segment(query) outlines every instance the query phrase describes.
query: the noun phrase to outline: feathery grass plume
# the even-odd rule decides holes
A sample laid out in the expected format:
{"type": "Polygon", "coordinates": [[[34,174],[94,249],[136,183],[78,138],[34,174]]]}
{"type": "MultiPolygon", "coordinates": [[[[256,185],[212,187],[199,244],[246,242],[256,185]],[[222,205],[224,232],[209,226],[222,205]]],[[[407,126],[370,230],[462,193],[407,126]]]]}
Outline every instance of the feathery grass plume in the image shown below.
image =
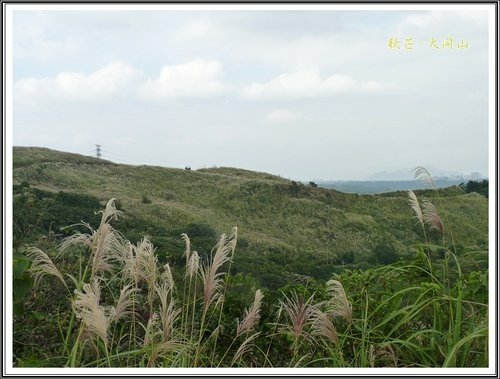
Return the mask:
{"type": "Polygon", "coordinates": [[[326,282],[327,292],[330,297],[327,303],[329,310],[334,317],[342,317],[351,324],[352,321],[352,308],[351,304],[347,299],[344,289],[342,285],[339,281],[333,279],[326,282]]]}
{"type": "Polygon", "coordinates": [[[375,366],[375,361],[376,357],[375,352],[375,348],[373,344],[370,344],[368,357],[369,359],[369,363],[371,368],[374,368],[375,366]]]}
{"type": "Polygon", "coordinates": [[[436,189],[436,186],[432,177],[426,168],[421,166],[417,166],[413,171],[414,171],[414,178],[418,181],[429,185],[436,189]]]}
{"type": "Polygon", "coordinates": [[[398,367],[398,359],[394,351],[390,345],[380,346],[375,346],[371,343],[369,350],[369,360],[371,368],[375,367],[377,361],[383,364],[379,364],[378,367],[398,367]]]}
{"type": "Polygon", "coordinates": [[[203,296],[204,308],[207,309],[220,295],[221,281],[220,277],[225,273],[217,271],[222,267],[222,265],[229,261],[229,253],[233,243],[232,240],[228,242],[225,234],[220,236],[215,247],[216,251],[211,262],[203,267],[200,274],[203,282],[203,296]]]}
{"type": "Polygon", "coordinates": [[[158,333],[158,324],[159,318],[158,314],[155,312],[149,317],[145,330],[145,334],[143,343],[143,347],[146,347],[150,345],[155,343],[155,338],[158,333]]]}
{"type": "Polygon", "coordinates": [[[132,287],[132,283],[123,287],[120,291],[120,295],[116,307],[112,309],[112,320],[116,321],[129,315],[133,313],[129,308],[133,308],[135,298],[133,294],[139,290],[136,288],[132,287]]]}
{"type": "Polygon", "coordinates": [[[262,303],[263,295],[259,288],[255,293],[255,298],[253,303],[250,309],[245,309],[245,316],[243,320],[238,324],[237,329],[237,336],[238,336],[251,330],[257,325],[260,319],[260,308],[262,303]]]}
{"type": "Polygon", "coordinates": [[[172,330],[175,323],[179,317],[181,309],[175,309],[176,301],[171,297],[169,302],[168,300],[168,296],[171,290],[170,284],[166,281],[159,285],[155,284],[155,290],[157,293],[160,300],[160,317],[162,324],[162,342],[169,342],[172,330]]]}
{"type": "Polygon", "coordinates": [[[161,329],[160,322],[161,317],[155,311],[150,317],[145,328],[145,335],[142,347],[147,351],[148,359],[147,366],[149,367],[153,366],[155,361],[159,358],[166,356],[170,352],[174,351],[178,354],[181,350],[185,348],[185,345],[177,341],[171,340],[171,339],[165,342],[163,340],[163,330],[161,329]]]}
{"type": "Polygon", "coordinates": [[[419,203],[417,198],[413,191],[409,190],[408,193],[409,203],[410,207],[414,210],[415,216],[422,226],[423,228],[424,224],[424,220],[422,210],[419,203]]]}
{"type": "Polygon", "coordinates": [[[28,271],[34,280],[34,287],[36,288],[43,276],[48,275],[52,275],[58,278],[64,285],[67,289],[67,286],[60,271],[57,268],[48,255],[44,252],[38,248],[34,247],[28,247],[25,251],[28,258],[32,261],[30,269],[28,271]]]}
{"type": "Polygon", "coordinates": [[[385,365],[386,367],[388,366],[397,367],[398,365],[398,358],[391,345],[387,345],[379,348],[378,352],[378,356],[384,361],[390,363],[385,365]]]}
{"type": "MultiPolygon", "coordinates": [[[[423,210],[424,216],[424,220],[430,225],[431,229],[436,229],[441,235],[444,243],[445,239],[444,232],[444,225],[439,215],[435,206],[428,201],[426,205],[424,200],[423,210]]],[[[437,198],[440,204],[442,213],[447,224],[449,237],[453,246],[453,250],[454,250],[456,254],[456,248],[452,230],[450,223],[447,216],[446,208],[445,208],[441,197],[437,188],[428,171],[421,167],[417,168],[417,169],[421,177],[427,177],[426,182],[430,183],[437,195],[437,198]]]]}
{"type": "Polygon", "coordinates": [[[82,223],[71,225],[69,226],[82,226],[89,230],[89,233],[82,233],[78,231],[74,234],[63,239],[63,241],[57,246],[58,252],[58,256],[64,252],[71,247],[80,245],[86,247],[90,249],[92,248],[93,242],[92,237],[95,232],[89,224],[82,222],[82,223]]]}
{"type": "Polygon", "coordinates": [[[183,257],[185,257],[187,263],[189,260],[191,251],[190,248],[190,240],[187,234],[183,233],[181,234],[181,238],[185,243],[185,250],[183,254],[183,257]]]}
{"type": "Polygon", "coordinates": [[[148,238],[149,237],[145,237],[134,247],[135,252],[135,256],[137,260],[135,268],[136,269],[136,273],[139,279],[144,281],[153,288],[156,280],[157,272],[157,258],[154,253],[155,249],[153,245],[148,238]]]}
{"type": "Polygon", "coordinates": [[[113,235],[113,230],[109,224],[102,224],[95,233],[93,237],[94,246],[92,260],[92,272],[91,270],[92,277],[97,274],[107,272],[112,270],[112,266],[110,263],[111,254],[110,256],[109,252],[114,249],[117,242],[113,235]]]}
{"type": "Polygon", "coordinates": [[[185,276],[191,278],[198,272],[199,268],[199,256],[196,250],[191,255],[187,264],[185,276]]]}
{"type": "Polygon", "coordinates": [[[336,329],[333,323],[325,312],[321,311],[318,307],[314,310],[314,314],[312,324],[312,334],[317,336],[321,336],[326,338],[330,341],[335,344],[338,342],[338,334],[336,329]]]}
{"type": "Polygon", "coordinates": [[[423,218],[425,222],[429,225],[431,229],[436,229],[444,238],[444,225],[439,215],[436,207],[428,200],[423,200],[423,218]]]}
{"type": "Polygon", "coordinates": [[[124,214],[120,211],[116,209],[115,202],[116,198],[111,198],[107,203],[104,211],[100,211],[96,214],[102,213],[101,221],[100,225],[106,224],[115,219],[117,219],[124,214]]]}
{"type": "Polygon", "coordinates": [[[170,266],[168,263],[163,266],[164,267],[164,271],[161,273],[160,278],[161,281],[166,283],[170,289],[173,289],[174,287],[174,281],[170,266]]]}
{"type": "Polygon", "coordinates": [[[138,279],[147,283],[148,289],[148,301],[150,306],[150,310],[152,310],[152,306],[154,295],[154,288],[157,276],[157,258],[154,247],[147,237],[145,237],[135,246],[134,246],[136,263],[135,261],[135,274],[138,279]]]}
{"type": "Polygon", "coordinates": [[[243,355],[250,351],[252,346],[251,342],[257,338],[260,333],[261,332],[258,332],[246,338],[239,347],[236,352],[232,360],[231,365],[232,367],[239,360],[241,359],[243,355]]]}
{"type": "Polygon", "coordinates": [[[130,281],[137,285],[140,279],[138,266],[135,247],[132,243],[128,242],[124,248],[125,252],[124,255],[124,259],[122,271],[122,277],[125,282],[130,281]]]}
{"type": "Polygon", "coordinates": [[[94,278],[93,283],[87,283],[83,285],[83,292],[75,290],[76,297],[73,301],[73,309],[77,318],[82,320],[86,330],[92,335],[99,337],[107,346],[108,340],[108,330],[110,323],[110,318],[106,313],[104,306],[99,305],[100,301],[100,287],[98,278],[94,278]]]}
{"type": "MultiPolygon", "coordinates": [[[[64,240],[58,247],[60,254],[73,246],[78,245],[86,247],[90,249],[92,256],[92,267],[91,269],[92,277],[98,274],[112,271],[112,266],[110,260],[114,259],[123,263],[126,258],[125,240],[122,235],[113,228],[109,223],[102,222],[97,230],[93,230],[88,223],[76,224],[85,227],[89,230],[89,233],[77,233],[64,239],[64,240]]],[[[107,211],[103,211],[103,220],[111,221],[115,216],[110,215],[111,211],[107,205],[107,211]]]]}
{"type": "MultiPolygon", "coordinates": [[[[232,232],[229,238],[227,245],[228,250],[230,250],[230,255],[228,251],[228,259],[229,263],[227,272],[225,275],[224,287],[221,289],[219,297],[218,296],[216,307],[220,303],[218,324],[220,325],[221,323],[224,305],[224,301],[226,294],[228,284],[228,280],[231,268],[232,262],[232,258],[233,258],[237,243],[237,227],[233,227],[232,232]]],[[[215,341],[212,356],[213,358],[215,355],[215,347],[217,346],[218,332],[215,336],[215,341]]]]}
{"type": "Polygon", "coordinates": [[[283,333],[290,333],[294,336],[296,340],[300,337],[303,337],[310,340],[311,338],[305,329],[312,323],[315,312],[315,307],[312,303],[314,295],[305,301],[303,297],[299,297],[296,292],[293,292],[290,299],[284,293],[283,295],[286,301],[280,300],[280,304],[287,315],[291,324],[284,325],[279,329],[283,333]]]}
{"type": "Polygon", "coordinates": [[[237,241],[238,231],[237,227],[233,227],[231,234],[229,237],[229,244],[231,251],[231,256],[233,256],[237,245],[237,241]]]}
{"type": "Polygon", "coordinates": [[[155,343],[152,347],[146,367],[155,367],[155,362],[159,360],[161,364],[157,367],[163,367],[163,361],[168,355],[174,353],[177,357],[185,347],[184,345],[176,341],[170,341],[166,342],[161,342],[155,343]]]}

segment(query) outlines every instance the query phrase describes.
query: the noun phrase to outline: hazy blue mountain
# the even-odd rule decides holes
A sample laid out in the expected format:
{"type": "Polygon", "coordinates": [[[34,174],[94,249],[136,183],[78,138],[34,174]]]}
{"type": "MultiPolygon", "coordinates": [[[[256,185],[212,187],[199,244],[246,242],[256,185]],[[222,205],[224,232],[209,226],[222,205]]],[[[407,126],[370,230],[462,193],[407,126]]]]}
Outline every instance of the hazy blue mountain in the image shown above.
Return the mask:
{"type": "MultiPolygon", "coordinates": [[[[395,171],[381,171],[374,174],[365,179],[367,181],[407,181],[414,180],[414,171],[415,167],[410,168],[405,168],[395,171]]],[[[441,169],[428,165],[423,167],[425,167],[434,178],[443,177],[461,177],[463,173],[458,172],[454,172],[441,169]]]]}
{"type": "MultiPolygon", "coordinates": [[[[334,189],[338,191],[349,193],[368,194],[372,194],[389,192],[425,189],[429,189],[429,185],[413,180],[403,180],[399,181],[314,181],[320,187],[334,189]]],[[[464,180],[454,179],[438,179],[434,181],[438,188],[444,188],[457,185],[465,181],[464,180]]]]}

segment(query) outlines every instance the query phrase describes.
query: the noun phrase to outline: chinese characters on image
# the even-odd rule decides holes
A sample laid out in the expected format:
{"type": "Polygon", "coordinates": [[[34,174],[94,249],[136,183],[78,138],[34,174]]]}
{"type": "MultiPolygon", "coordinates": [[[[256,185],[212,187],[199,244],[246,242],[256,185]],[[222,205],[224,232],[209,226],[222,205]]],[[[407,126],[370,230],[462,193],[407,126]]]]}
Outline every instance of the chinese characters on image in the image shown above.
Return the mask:
{"type": "Polygon", "coordinates": [[[390,50],[406,50],[410,51],[419,48],[428,48],[438,50],[454,50],[467,49],[469,46],[469,42],[463,39],[457,39],[450,37],[443,39],[438,39],[433,37],[426,40],[422,40],[416,41],[410,36],[402,39],[400,39],[397,37],[391,37],[388,39],[387,46],[390,50]]]}

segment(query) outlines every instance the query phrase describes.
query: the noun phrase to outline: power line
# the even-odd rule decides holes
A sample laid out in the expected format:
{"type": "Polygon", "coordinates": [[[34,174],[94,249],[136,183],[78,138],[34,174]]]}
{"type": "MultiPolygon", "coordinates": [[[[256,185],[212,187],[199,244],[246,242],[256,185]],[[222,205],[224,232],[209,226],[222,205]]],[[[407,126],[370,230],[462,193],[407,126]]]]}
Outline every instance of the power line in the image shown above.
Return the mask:
{"type": "Polygon", "coordinates": [[[111,155],[115,156],[136,162],[138,162],[134,164],[150,164],[155,165],[154,160],[149,159],[145,159],[144,157],[137,156],[135,153],[134,156],[132,156],[127,154],[119,153],[112,151],[107,150],[103,150],[104,155],[111,155]]]}
{"type": "Polygon", "coordinates": [[[136,165],[136,163],[133,163],[120,157],[113,157],[111,154],[111,156],[105,151],[104,150],[105,155],[104,155],[106,159],[108,159],[114,162],[125,163],[131,165],[136,165]]]}
{"type": "Polygon", "coordinates": [[[103,146],[99,144],[95,144],[96,148],[91,151],[97,158],[102,159],[108,159],[113,161],[117,161],[132,165],[159,165],[154,160],[150,159],[146,159],[143,157],[137,156],[134,152],[133,156],[128,154],[120,153],[101,148],[103,146]]]}

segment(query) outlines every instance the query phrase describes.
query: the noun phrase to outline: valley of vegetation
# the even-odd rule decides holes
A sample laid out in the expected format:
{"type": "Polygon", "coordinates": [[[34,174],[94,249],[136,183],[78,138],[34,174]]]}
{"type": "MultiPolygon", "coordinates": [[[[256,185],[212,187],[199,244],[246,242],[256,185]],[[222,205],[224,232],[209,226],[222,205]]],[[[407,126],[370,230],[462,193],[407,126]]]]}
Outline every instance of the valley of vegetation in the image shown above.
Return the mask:
{"type": "Polygon", "coordinates": [[[14,360],[16,367],[436,367],[488,367],[488,214],[487,181],[437,189],[425,169],[416,170],[416,178],[428,183],[428,190],[402,191],[373,195],[348,194],[267,174],[232,168],[187,170],[148,166],[131,166],[42,148],[15,147],[13,152],[14,360]]]}

